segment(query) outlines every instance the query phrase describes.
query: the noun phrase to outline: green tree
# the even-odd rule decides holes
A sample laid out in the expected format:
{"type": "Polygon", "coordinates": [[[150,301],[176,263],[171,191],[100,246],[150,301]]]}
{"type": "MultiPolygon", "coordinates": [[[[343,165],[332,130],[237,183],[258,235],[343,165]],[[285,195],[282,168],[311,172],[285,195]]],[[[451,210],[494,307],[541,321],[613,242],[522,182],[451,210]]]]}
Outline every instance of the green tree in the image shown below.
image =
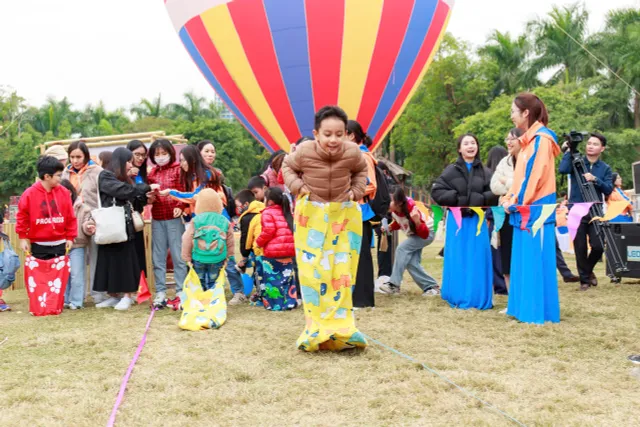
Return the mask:
{"type": "Polygon", "coordinates": [[[530,44],[526,36],[522,35],[512,39],[509,33],[502,33],[496,30],[492,34],[488,39],[487,44],[479,49],[478,53],[482,56],[490,60],[495,62],[498,71],[497,73],[494,92],[496,96],[503,93],[514,93],[519,90],[526,89],[537,86],[539,82],[537,80],[535,74],[531,72],[530,64],[528,62],[531,49],[530,44]]]}
{"type": "Polygon", "coordinates": [[[491,101],[494,85],[494,81],[488,77],[483,63],[475,63],[469,54],[469,46],[447,34],[444,38],[440,48],[429,70],[391,135],[391,143],[400,154],[400,158],[405,157],[404,167],[414,172],[413,185],[428,186],[441,173],[445,165],[452,161],[455,157],[456,150],[454,129],[464,117],[486,109],[491,101]]]}
{"type": "Polygon", "coordinates": [[[577,3],[563,8],[555,6],[546,18],[533,21],[528,24],[528,31],[533,34],[533,40],[537,56],[532,63],[532,71],[538,73],[556,67],[560,68],[551,79],[552,83],[562,81],[566,84],[594,76],[598,68],[596,63],[578,43],[588,44],[587,29],[589,14],[581,4],[577,3]]]}
{"type": "Polygon", "coordinates": [[[216,159],[215,166],[223,172],[226,184],[230,186],[236,191],[245,187],[249,178],[257,173],[261,165],[259,157],[265,150],[236,122],[231,122],[220,119],[213,119],[198,117],[193,122],[183,121],[176,123],[175,132],[182,134],[193,144],[205,139],[213,141],[216,147],[216,159]]]}
{"type": "Polygon", "coordinates": [[[0,139],[0,178],[0,200],[7,201],[10,196],[19,195],[28,187],[33,183],[36,177],[36,164],[39,154],[35,147],[43,142],[41,134],[33,128],[30,124],[26,124],[22,132],[18,136],[17,127],[4,134],[0,139]]]}
{"type": "Polygon", "coordinates": [[[161,94],[159,94],[158,97],[150,101],[144,97],[138,104],[131,106],[130,111],[133,114],[139,119],[146,117],[161,117],[165,112],[166,108],[162,105],[161,94]]]}
{"type": "Polygon", "coordinates": [[[170,117],[174,119],[180,119],[190,121],[194,121],[197,117],[216,118],[217,110],[211,110],[208,108],[206,98],[198,96],[192,92],[188,92],[184,94],[184,104],[169,104],[167,108],[170,117]]]}

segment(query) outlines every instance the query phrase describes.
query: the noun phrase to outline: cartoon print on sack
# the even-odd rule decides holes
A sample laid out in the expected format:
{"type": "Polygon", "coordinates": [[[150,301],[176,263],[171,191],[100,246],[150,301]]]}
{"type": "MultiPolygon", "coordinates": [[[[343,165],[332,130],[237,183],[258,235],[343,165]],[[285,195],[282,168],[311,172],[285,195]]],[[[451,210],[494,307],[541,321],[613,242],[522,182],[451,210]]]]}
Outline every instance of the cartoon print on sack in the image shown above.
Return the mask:
{"type": "Polygon", "coordinates": [[[36,284],[35,280],[31,275],[28,279],[28,282],[29,292],[32,293],[34,292],[37,285],[36,284]]]}
{"type": "Polygon", "coordinates": [[[346,288],[350,286],[350,276],[348,275],[341,275],[339,279],[333,279],[332,282],[332,286],[333,290],[337,291],[343,288],[346,288]]]}
{"type": "Polygon", "coordinates": [[[40,302],[40,306],[42,307],[46,307],[47,295],[46,291],[45,293],[38,297],[38,301],[40,302]]]}
{"type": "Polygon", "coordinates": [[[40,265],[38,263],[36,258],[32,256],[28,256],[30,257],[26,257],[25,262],[25,266],[32,270],[40,265]]]}
{"type": "Polygon", "coordinates": [[[302,257],[302,261],[305,263],[312,264],[316,256],[315,254],[302,250],[303,254],[302,257]]]}
{"type": "Polygon", "coordinates": [[[66,262],[66,257],[60,257],[54,259],[54,265],[55,269],[59,271],[60,270],[65,266],[66,262]]]}
{"type": "Polygon", "coordinates": [[[322,283],[320,288],[320,292],[321,296],[327,295],[326,294],[328,287],[326,283],[322,283]]]}
{"type": "Polygon", "coordinates": [[[49,281],[48,284],[51,293],[55,293],[58,294],[60,293],[62,284],[60,278],[57,278],[53,281],[49,281]]]}
{"type": "Polygon", "coordinates": [[[289,269],[287,269],[282,272],[283,276],[287,278],[292,276],[293,274],[293,270],[289,269]]]}
{"type": "Polygon", "coordinates": [[[335,307],[331,306],[327,308],[325,312],[321,313],[321,319],[326,319],[331,313],[332,312],[337,308],[335,307]]]}
{"type": "Polygon", "coordinates": [[[303,298],[304,302],[309,304],[314,305],[318,307],[320,306],[320,296],[316,290],[310,287],[306,286],[301,286],[301,291],[303,298]]]}
{"type": "Polygon", "coordinates": [[[348,219],[344,219],[342,223],[335,222],[331,224],[333,234],[337,235],[341,232],[345,230],[347,225],[349,221],[348,219]]]}
{"type": "Polygon", "coordinates": [[[314,279],[321,279],[321,276],[319,272],[315,269],[314,270],[314,279]]]}
{"type": "Polygon", "coordinates": [[[339,301],[341,297],[341,293],[339,290],[334,298],[334,301],[339,301]]]}
{"type": "Polygon", "coordinates": [[[321,232],[316,230],[311,229],[310,231],[309,229],[307,240],[307,244],[310,248],[315,249],[321,249],[323,245],[324,241],[324,233],[321,232]]]}
{"type": "Polygon", "coordinates": [[[330,250],[323,252],[323,257],[321,261],[320,260],[320,265],[322,266],[325,271],[330,271],[331,267],[329,260],[329,256],[334,254],[334,250],[330,250]]]}
{"type": "Polygon", "coordinates": [[[347,315],[347,310],[344,308],[338,308],[335,315],[334,316],[335,319],[346,319],[347,315]]]}
{"type": "Polygon", "coordinates": [[[349,262],[349,254],[344,252],[339,252],[341,253],[336,253],[334,259],[334,263],[335,265],[345,263],[343,264],[348,264],[349,262]]]}
{"type": "Polygon", "coordinates": [[[359,235],[353,232],[349,231],[348,233],[348,237],[350,245],[350,247],[352,251],[354,250],[359,252],[361,247],[362,237],[359,235]]]}

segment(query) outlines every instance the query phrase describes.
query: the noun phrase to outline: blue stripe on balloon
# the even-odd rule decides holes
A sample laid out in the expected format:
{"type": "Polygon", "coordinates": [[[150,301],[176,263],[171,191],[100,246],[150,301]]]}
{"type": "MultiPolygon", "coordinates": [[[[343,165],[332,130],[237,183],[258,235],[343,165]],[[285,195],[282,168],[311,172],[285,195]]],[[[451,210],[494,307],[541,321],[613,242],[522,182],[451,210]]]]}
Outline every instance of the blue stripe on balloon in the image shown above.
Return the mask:
{"type": "Polygon", "coordinates": [[[245,127],[268,151],[272,152],[274,151],[251,125],[246,118],[242,115],[238,109],[228,96],[211,71],[198,50],[185,27],[184,27],[179,31],[179,36],[190,55],[204,76],[215,91],[235,116],[245,127]]]}
{"type": "Polygon", "coordinates": [[[263,0],[281,73],[298,126],[303,135],[308,136],[312,135],[314,115],[314,103],[310,70],[306,18],[304,2],[299,0],[263,0]]]}
{"type": "Polygon", "coordinates": [[[408,75],[412,69],[421,47],[425,40],[439,0],[416,0],[412,14],[406,34],[392,72],[382,97],[368,131],[368,135],[376,135],[380,128],[384,122],[405,82],[408,75]]]}

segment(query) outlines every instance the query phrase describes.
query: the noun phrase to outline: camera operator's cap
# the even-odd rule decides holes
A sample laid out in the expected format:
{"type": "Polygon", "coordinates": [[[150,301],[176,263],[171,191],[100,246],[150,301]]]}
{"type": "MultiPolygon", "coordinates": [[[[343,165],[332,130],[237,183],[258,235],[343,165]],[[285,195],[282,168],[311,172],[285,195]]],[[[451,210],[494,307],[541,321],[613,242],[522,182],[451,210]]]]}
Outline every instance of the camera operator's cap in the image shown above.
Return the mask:
{"type": "Polygon", "coordinates": [[[44,155],[53,157],[61,161],[67,160],[68,159],[68,155],[66,151],[63,146],[59,145],[55,145],[50,147],[45,151],[44,155]]]}

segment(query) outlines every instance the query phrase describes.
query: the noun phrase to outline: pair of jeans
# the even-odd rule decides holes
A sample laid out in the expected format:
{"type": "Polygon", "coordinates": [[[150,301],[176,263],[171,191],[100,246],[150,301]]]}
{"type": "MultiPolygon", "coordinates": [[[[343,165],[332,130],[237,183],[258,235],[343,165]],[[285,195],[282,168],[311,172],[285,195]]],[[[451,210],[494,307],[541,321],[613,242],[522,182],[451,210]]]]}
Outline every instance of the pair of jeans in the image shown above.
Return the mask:
{"type": "Polygon", "coordinates": [[[69,253],[71,270],[65,293],[65,304],[72,304],[77,307],[82,307],[84,302],[86,286],[85,285],[85,274],[86,268],[85,251],[84,247],[72,249],[69,253]]]}
{"type": "Polygon", "coordinates": [[[236,267],[235,257],[231,256],[228,260],[227,265],[225,269],[230,286],[231,291],[233,294],[240,293],[244,293],[244,287],[241,274],[236,267]]]}
{"type": "Polygon", "coordinates": [[[423,292],[438,286],[437,282],[425,271],[421,264],[422,249],[433,242],[433,233],[431,233],[428,239],[423,239],[415,235],[408,236],[406,240],[399,244],[396,251],[392,274],[390,279],[390,283],[397,286],[401,284],[404,271],[407,270],[416,283],[423,291],[423,292]]]}
{"type": "Polygon", "coordinates": [[[187,275],[187,267],[181,256],[182,236],[185,230],[185,227],[180,218],[169,220],[152,220],[152,258],[156,292],[166,292],[166,270],[167,250],[170,250],[172,260],[174,269],[174,275],[176,282],[176,292],[181,292],[185,280],[187,275]]]}
{"type": "Polygon", "coordinates": [[[204,291],[211,289],[215,286],[215,283],[219,276],[220,272],[224,266],[224,261],[214,264],[208,264],[199,262],[194,260],[193,263],[193,267],[199,278],[204,291]]]}

